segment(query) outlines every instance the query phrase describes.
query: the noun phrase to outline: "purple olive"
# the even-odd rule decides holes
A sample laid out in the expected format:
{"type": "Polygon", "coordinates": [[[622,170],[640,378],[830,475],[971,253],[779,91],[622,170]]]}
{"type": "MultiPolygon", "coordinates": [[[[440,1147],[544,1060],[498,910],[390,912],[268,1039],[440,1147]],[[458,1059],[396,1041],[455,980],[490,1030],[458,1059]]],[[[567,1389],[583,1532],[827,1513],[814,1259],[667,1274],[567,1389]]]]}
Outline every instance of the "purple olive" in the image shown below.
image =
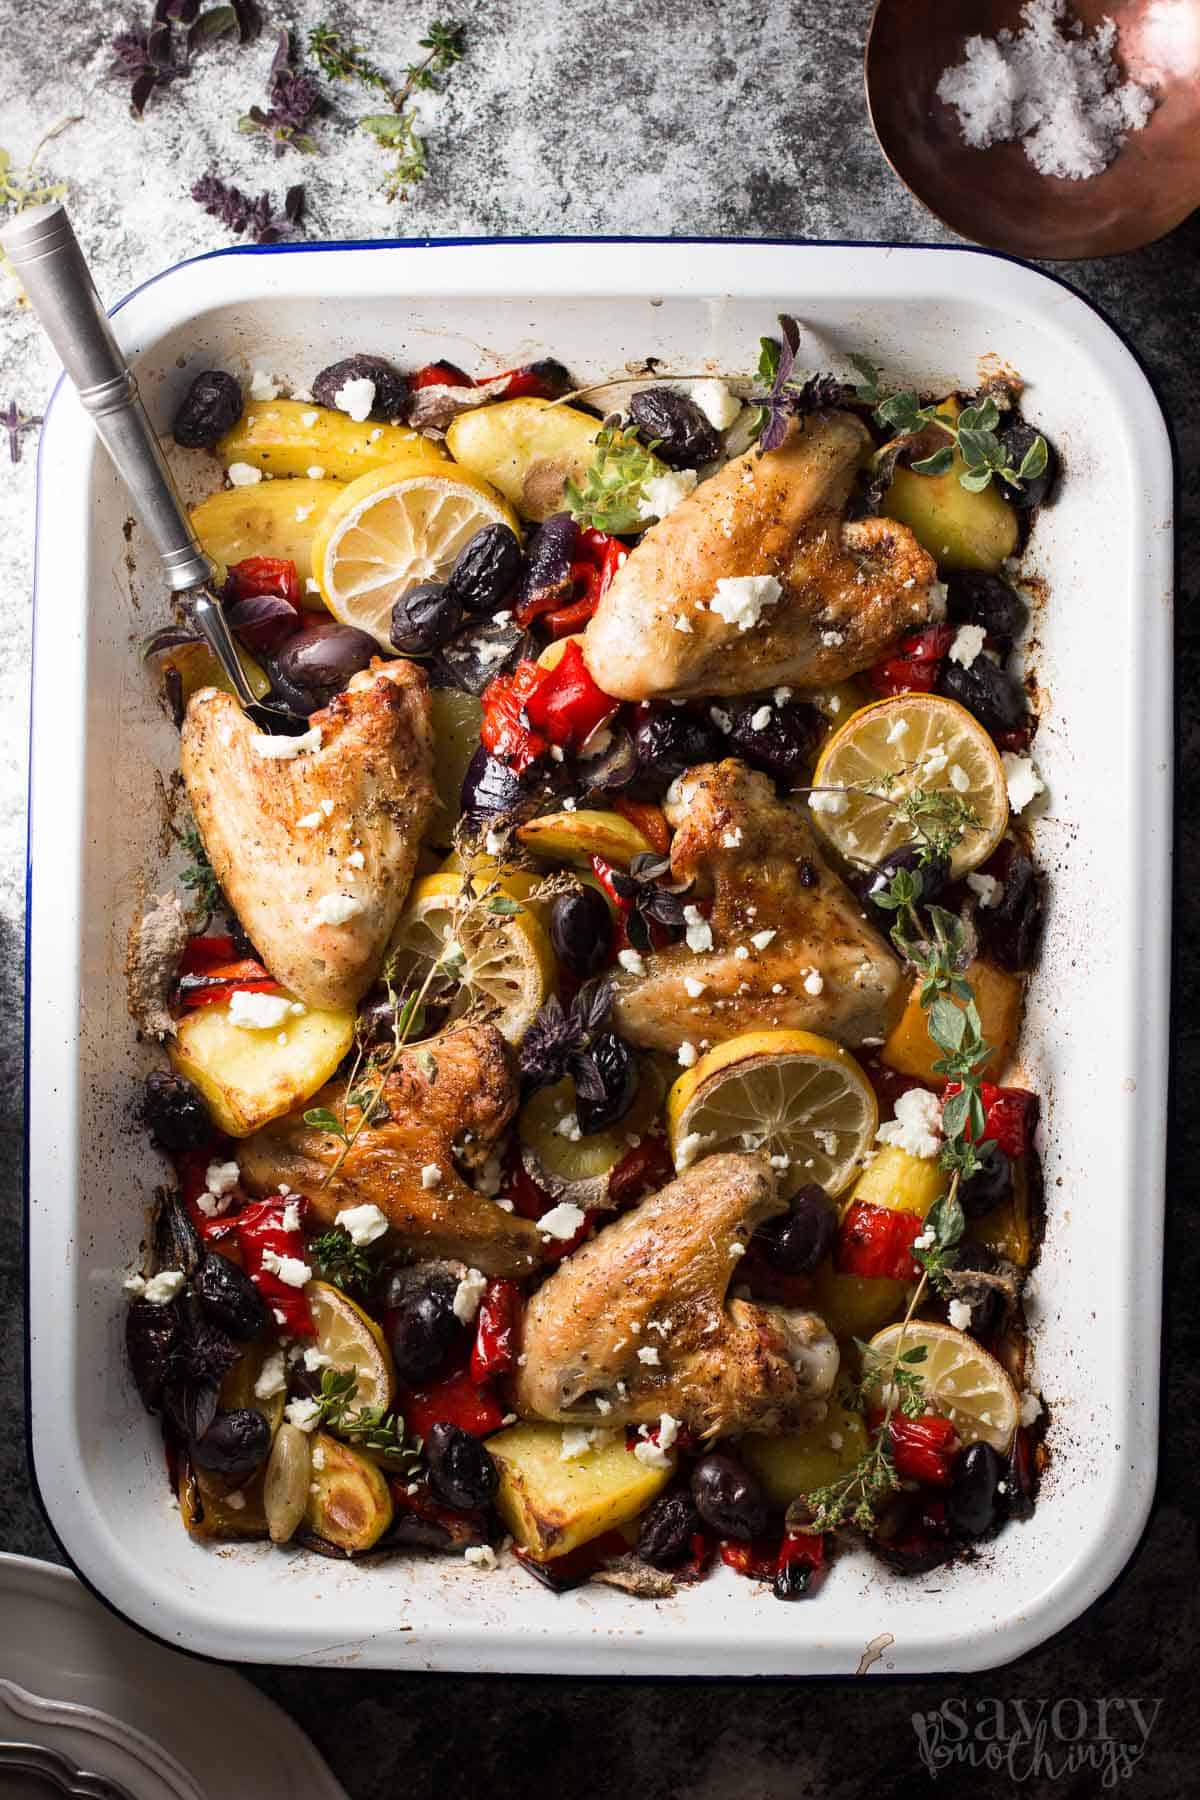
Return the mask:
{"type": "Polygon", "coordinates": [[[612,916],[607,902],[595,888],[584,887],[577,891],[559,896],[552,902],[549,925],[551,941],[558,959],[576,976],[584,980],[597,974],[607,963],[612,944],[612,916]]]}
{"type": "Polygon", "coordinates": [[[937,692],[958,701],[990,732],[1004,732],[1018,729],[1026,719],[1026,696],[1020,684],[1005,670],[981,653],[968,667],[947,659],[942,665],[937,682],[937,692]]]}
{"type": "Polygon", "coordinates": [[[717,459],[722,453],[722,438],[697,403],[681,391],[666,387],[651,387],[640,391],[631,399],[629,412],[644,441],[655,441],[654,454],[669,467],[676,469],[692,469],[717,459]]]}
{"type": "Polygon", "coordinates": [[[634,737],[640,763],[641,779],[661,791],[688,768],[718,759],[725,754],[725,741],[717,727],[701,712],[685,707],[675,708],[666,703],[650,702],[639,707],[636,714],[634,737]]]}
{"type": "Polygon", "coordinates": [[[625,1041],[609,1031],[594,1039],[587,1054],[588,1074],[576,1064],[576,1117],[583,1136],[592,1135],[611,1126],[628,1113],[637,1096],[640,1083],[640,1071],[636,1055],[625,1041]]]}
{"type": "Polygon", "coordinates": [[[497,522],[482,528],[472,536],[459,555],[447,580],[447,591],[463,609],[476,614],[491,614],[502,607],[517,581],[522,565],[520,545],[513,531],[507,525],[497,522]]]}
{"type": "Polygon", "coordinates": [[[746,1540],[764,1534],[768,1519],[768,1506],[765,1494],[757,1479],[732,1456],[717,1452],[705,1456],[694,1468],[691,1480],[691,1494],[698,1512],[706,1524],[723,1536],[746,1540]]]}
{"type": "Polygon", "coordinates": [[[228,1475],[245,1475],[257,1468],[267,1455],[271,1444],[271,1431],[266,1417],[255,1408],[241,1408],[218,1413],[203,1434],[193,1440],[191,1447],[192,1458],[201,1468],[228,1475]]]}
{"type": "Polygon", "coordinates": [[[318,404],[335,409],[339,408],[338,396],[349,381],[365,379],[372,381],[374,391],[370,412],[371,419],[388,422],[403,418],[409,391],[407,379],[386,358],[368,354],[355,354],[326,367],[318,375],[312,385],[313,398],[318,404]]]}
{"type": "Polygon", "coordinates": [[[761,1227],[755,1235],[772,1267],[789,1274],[810,1274],[832,1249],[837,1227],[836,1213],[828,1195],[820,1184],[810,1183],[801,1188],[792,1200],[789,1212],[761,1227]]]}
{"type": "Polygon", "coordinates": [[[283,646],[275,660],[274,666],[284,686],[285,695],[294,690],[303,704],[296,709],[309,713],[323,707],[380,653],[376,640],[367,633],[331,620],[320,620],[306,627],[291,637],[283,646]]]}
{"type": "Polygon", "coordinates": [[[172,433],[180,447],[213,449],[218,441],[240,418],[243,408],[243,399],[240,386],[234,377],[223,371],[205,371],[194,379],[174,418],[172,433]]]}
{"type": "Polygon", "coordinates": [[[565,512],[553,515],[539,526],[528,541],[525,565],[516,593],[517,606],[540,604],[543,610],[568,604],[574,596],[574,583],[570,568],[578,547],[579,527],[571,515],[565,512]]]}
{"type": "Polygon", "coordinates": [[[1028,605],[1014,589],[998,575],[979,570],[957,570],[947,575],[947,618],[955,624],[971,623],[981,626],[995,646],[1007,650],[1026,625],[1029,615],[1028,605]]]}
{"type": "MultiPolygon", "coordinates": [[[[1001,483],[1001,491],[1009,504],[1019,511],[1028,511],[1044,502],[1057,477],[1058,457],[1049,440],[1045,440],[1047,450],[1047,463],[1041,474],[1023,482],[1020,488],[1014,488],[1005,483],[1001,483]]],[[[1012,466],[1018,468],[1040,435],[1035,428],[1017,416],[1011,414],[999,426],[997,434],[1012,466]]]]}
{"type": "Polygon", "coordinates": [[[730,721],[729,746],[749,764],[780,779],[795,780],[811,766],[824,729],[821,714],[807,702],[789,699],[778,703],[761,697],[732,700],[726,709],[730,721]]]}

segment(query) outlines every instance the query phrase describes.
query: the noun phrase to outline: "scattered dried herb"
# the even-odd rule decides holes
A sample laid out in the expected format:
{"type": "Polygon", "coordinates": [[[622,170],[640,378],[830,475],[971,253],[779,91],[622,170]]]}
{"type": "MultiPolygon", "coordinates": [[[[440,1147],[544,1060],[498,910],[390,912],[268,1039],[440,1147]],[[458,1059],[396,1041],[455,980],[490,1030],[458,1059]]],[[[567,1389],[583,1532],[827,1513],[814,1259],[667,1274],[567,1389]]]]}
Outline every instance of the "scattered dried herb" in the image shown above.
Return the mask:
{"type": "Polygon", "coordinates": [[[238,130],[244,134],[264,133],[271,140],[276,157],[281,156],[289,147],[308,154],[316,153],[317,145],[306,128],[322,103],[321,91],[314,77],[294,67],[291,37],[287,30],[280,30],[268,80],[268,110],[253,104],[238,121],[238,130]]]}
{"type": "Polygon", "coordinates": [[[270,194],[264,192],[253,199],[232,184],[226,184],[210,171],[191,187],[191,197],[211,215],[219,219],[239,236],[249,232],[259,244],[275,243],[283,236],[287,225],[298,223],[304,213],[305,195],[303,184],[289,188],[285,197],[283,220],[276,219],[270,194]]]}
{"type": "Polygon", "coordinates": [[[37,427],[42,423],[42,415],[26,415],[21,412],[15,400],[11,400],[4,412],[0,414],[0,425],[8,432],[10,457],[13,464],[20,463],[22,450],[21,440],[24,433],[37,427]]]}
{"type": "Polygon", "coordinates": [[[333,81],[354,81],[387,95],[391,111],[365,115],[357,123],[395,157],[383,185],[387,199],[400,199],[428,173],[426,149],[408,104],[415,93],[437,89],[438,80],[465,56],[464,25],[453,21],[433,21],[418,46],[427,54],[406,68],[403,81],[396,88],[361,46],[349,42],[327,22],[310,30],[309,46],[323,73],[333,81]]]}
{"type": "Polygon", "coordinates": [[[149,25],[135,23],[114,35],[111,45],[115,57],[108,74],[112,77],[131,81],[130,112],[140,120],[154,92],[191,73],[196,51],[225,37],[235,35],[240,43],[252,42],[261,32],[262,19],[254,0],[237,0],[201,11],[200,0],[157,0],[149,25]],[[176,41],[174,26],[186,28],[182,48],[176,41]]]}

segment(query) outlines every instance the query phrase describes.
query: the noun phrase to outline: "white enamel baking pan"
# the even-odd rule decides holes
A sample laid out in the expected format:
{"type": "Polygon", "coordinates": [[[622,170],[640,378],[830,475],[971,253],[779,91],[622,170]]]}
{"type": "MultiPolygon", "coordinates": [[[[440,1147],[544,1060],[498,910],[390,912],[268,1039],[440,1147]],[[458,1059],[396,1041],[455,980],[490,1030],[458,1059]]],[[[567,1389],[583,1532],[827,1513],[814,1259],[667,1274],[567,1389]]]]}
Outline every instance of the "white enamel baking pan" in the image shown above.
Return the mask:
{"type": "MultiPolygon", "coordinates": [[[[803,363],[843,369],[855,349],[917,389],[974,384],[981,357],[997,357],[1025,378],[1029,411],[1056,441],[1066,468],[1058,501],[1039,522],[1028,561],[1052,595],[1035,624],[1043,713],[1036,754],[1049,788],[1036,839],[1052,880],[1047,940],[1026,1029],[1027,1078],[1044,1096],[1049,1229],[1028,1297],[1038,1377],[1052,1413],[1052,1462],[1035,1518],[929,1582],[893,1577],[864,1554],[841,1556],[819,1596],[788,1606],[727,1570],[664,1604],[598,1588],[555,1597],[514,1566],[483,1575],[456,1561],[410,1557],[362,1569],[261,1546],[202,1549],[189,1542],[169,1501],[157,1425],[144,1415],[122,1367],[120,1281],[136,1255],[159,1166],[130,1117],[146,1054],[133,1043],[122,978],[126,930],[146,872],[161,867],[159,780],[177,768],[177,742],[138,663],[136,643],[166,611],[154,561],[72,397],[59,389],[43,434],[40,471],[32,778],[29,1042],[29,1265],[33,1452],[41,1499],[78,1573],[128,1619],[171,1643],[220,1658],[387,1668],[706,1676],[852,1674],[871,1645],[879,1672],[973,1670],[1009,1661],[1080,1615],[1126,1564],[1146,1520],[1155,1480],[1167,1040],[1171,741],[1172,462],[1163,419],[1136,361],[1084,301],[1032,270],[977,251],[725,243],[537,242],[337,247],[221,254],[170,270],[125,301],[115,319],[154,418],[164,431],[192,372],[262,366],[304,384],[328,361],[360,348],[410,366],[441,354],[474,369],[553,352],[581,378],[601,378],[651,354],[675,370],[748,369],[780,309],[804,321],[803,363]]],[[[194,496],[202,477],[180,463],[194,496]]]]}

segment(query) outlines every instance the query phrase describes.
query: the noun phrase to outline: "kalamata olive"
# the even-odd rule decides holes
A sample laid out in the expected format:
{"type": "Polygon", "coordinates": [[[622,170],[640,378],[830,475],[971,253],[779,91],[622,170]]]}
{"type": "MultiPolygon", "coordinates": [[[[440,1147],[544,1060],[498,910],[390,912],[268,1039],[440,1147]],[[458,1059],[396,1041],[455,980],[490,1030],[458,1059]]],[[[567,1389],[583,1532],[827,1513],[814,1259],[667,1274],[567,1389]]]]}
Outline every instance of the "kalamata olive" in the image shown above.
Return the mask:
{"type": "Polygon", "coordinates": [[[1007,1308],[1007,1291],[985,1277],[1012,1278],[1013,1292],[1017,1280],[1012,1266],[987,1244],[966,1243],[959,1246],[954,1266],[954,1298],[967,1305],[970,1310],[970,1319],[966,1329],[979,1340],[992,1338],[1001,1325],[1007,1308]]]}
{"type": "Polygon", "coordinates": [[[506,762],[494,757],[482,745],[473,757],[463,781],[460,809],[470,831],[478,831],[494,825],[500,820],[518,819],[535,811],[554,795],[556,783],[562,783],[565,765],[538,762],[521,775],[517,775],[506,762]]]}
{"type": "Polygon", "coordinates": [[[457,632],[462,620],[462,607],[444,584],[426,582],[411,588],[393,604],[389,634],[392,645],[398,652],[408,655],[427,655],[440,648],[457,632]]]}
{"type": "Polygon", "coordinates": [[[485,1446],[467,1431],[449,1421],[439,1421],[431,1427],[423,1442],[422,1458],[430,1484],[439,1500],[455,1508],[470,1509],[487,1506],[495,1496],[499,1485],[497,1469],[485,1446]]]}
{"type": "Polygon", "coordinates": [[[595,975],[607,964],[612,943],[612,918],[607,902],[595,888],[585,887],[576,892],[560,895],[552,903],[550,914],[550,933],[552,945],[560,961],[575,975],[582,979],[595,975]]]}
{"type": "Polygon", "coordinates": [[[993,868],[1002,882],[1002,894],[996,906],[978,910],[976,925],[987,956],[1012,973],[1026,973],[1035,963],[1043,921],[1043,881],[1030,858],[1015,842],[1006,846],[1007,862],[999,858],[993,868]]]}
{"type": "Polygon", "coordinates": [[[468,1330],[453,1311],[458,1282],[455,1274],[436,1264],[397,1270],[389,1280],[386,1298],[391,1349],[399,1379],[412,1386],[438,1373],[453,1350],[464,1342],[468,1330]]]}
{"type": "Polygon", "coordinates": [[[947,1519],[952,1530],[963,1537],[978,1538],[990,1531],[998,1522],[1001,1510],[998,1484],[1003,1479],[1006,1465],[994,1448],[983,1442],[976,1442],[963,1448],[954,1459],[951,1484],[946,1496],[947,1519]]]}
{"type": "Polygon", "coordinates": [[[193,1289],[205,1313],[232,1338],[242,1341],[251,1339],[270,1322],[267,1308],[258,1290],[241,1268],[229,1258],[217,1252],[208,1252],[193,1279],[193,1289]]]}
{"type": "Polygon", "coordinates": [[[213,449],[218,441],[240,418],[243,410],[243,399],[240,386],[234,377],[223,371],[206,371],[195,377],[175,416],[171,432],[180,447],[213,449]]]}
{"type": "Polygon", "coordinates": [[[638,708],[634,733],[642,776],[660,791],[690,767],[721,758],[725,753],[725,739],[719,730],[704,714],[688,708],[675,708],[663,703],[647,703],[638,708]]]}
{"type": "MultiPolygon", "coordinates": [[[[1002,482],[1000,487],[1005,499],[1018,511],[1028,511],[1044,502],[1057,477],[1058,459],[1053,445],[1046,439],[1047,457],[1046,467],[1040,475],[1024,481],[1019,489],[1002,482]]],[[[1044,436],[1034,427],[1018,417],[1009,415],[997,429],[997,435],[1008,456],[1009,464],[1018,469],[1039,435],[1044,436]]]]}
{"type": "Polygon", "coordinates": [[[628,1113],[637,1095],[640,1077],[636,1055],[625,1041],[609,1031],[594,1039],[589,1052],[589,1059],[598,1076],[595,1093],[584,1091],[584,1077],[576,1071],[576,1118],[583,1136],[591,1135],[613,1125],[628,1113]]]}
{"type": "Polygon", "coordinates": [[[813,1566],[806,1560],[795,1559],[784,1562],[776,1571],[771,1585],[774,1598],[784,1601],[793,1601],[803,1598],[809,1591],[813,1577],[813,1566]]]}
{"type": "Polygon", "coordinates": [[[658,1568],[666,1568],[680,1561],[689,1550],[691,1538],[700,1528],[700,1519],[690,1495],[686,1490],[678,1489],[664,1494],[650,1506],[640,1520],[636,1554],[644,1561],[658,1568]]]}
{"type": "Polygon", "coordinates": [[[934,855],[923,863],[921,859],[928,849],[914,841],[900,846],[854,880],[855,891],[864,902],[870,905],[879,919],[886,920],[889,929],[895,918],[894,914],[876,905],[873,896],[881,882],[887,884],[899,870],[919,870],[921,878],[920,901],[926,903],[937,900],[949,878],[950,864],[946,857],[934,855]]]}
{"type": "Polygon", "coordinates": [[[788,1274],[806,1274],[815,1269],[831,1251],[837,1228],[836,1212],[825,1189],[819,1183],[808,1183],[792,1199],[789,1212],[768,1222],[755,1234],[766,1258],[773,1268],[788,1274]]]}
{"type": "Polygon", "coordinates": [[[125,1329],[126,1352],[131,1372],[143,1403],[149,1412],[157,1412],[162,1402],[163,1391],[181,1328],[179,1314],[173,1306],[162,1306],[136,1299],[128,1307],[125,1329]]]}
{"type": "Polygon", "coordinates": [[[699,1461],[691,1473],[691,1494],[702,1520],[722,1536],[748,1540],[766,1531],[768,1508],[765,1493],[756,1478],[736,1459],[726,1453],[714,1452],[699,1461]]]}
{"type": "Polygon", "coordinates": [[[574,595],[574,581],[571,566],[576,556],[580,529],[570,513],[562,512],[553,515],[538,526],[527,542],[525,560],[516,595],[516,603],[522,607],[539,603],[544,611],[550,606],[559,607],[568,603],[574,595]]]}
{"type": "Polygon", "coordinates": [[[156,1271],[180,1270],[189,1281],[198,1269],[205,1253],[204,1246],[181,1195],[174,1190],[159,1190],[153,1221],[152,1234],[154,1266],[156,1271]]]}
{"type": "Polygon", "coordinates": [[[271,1447],[271,1429],[265,1416],[255,1408],[239,1408],[230,1411],[218,1412],[205,1433],[191,1443],[191,1457],[201,1468],[229,1475],[247,1474],[259,1466],[271,1447]]]}
{"type": "Polygon", "coordinates": [[[969,1218],[981,1217],[1009,1199],[1013,1188],[1012,1165],[1004,1151],[994,1144],[977,1170],[960,1184],[958,1196],[965,1216],[969,1218]]]}
{"type": "Polygon", "coordinates": [[[789,700],[777,704],[761,697],[731,700],[722,707],[730,719],[729,753],[736,753],[752,766],[763,770],[776,778],[794,780],[810,766],[824,729],[822,717],[814,707],[803,701],[789,700]]]}
{"type": "Polygon", "coordinates": [[[993,732],[1012,731],[1024,722],[1026,715],[1026,696],[1020,684],[1005,670],[981,653],[968,667],[949,659],[942,663],[937,682],[937,691],[966,707],[986,730],[993,732]]]}
{"type": "Polygon", "coordinates": [[[387,359],[370,354],[356,354],[340,360],[322,370],[312,384],[313,398],[319,405],[346,411],[338,399],[349,381],[370,380],[374,387],[369,416],[374,420],[390,422],[403,418],[409,390],[408,382],[402,373],[387,359]]]}
{"type": "Polygon", "coordinates": [[[615,792],[625,789],[637,778],[640,765],[634,737],[623,725],[616,721],[602,729],[607,742],[594,753],[579,758],[576,765],[576,780],[584,793],[615,792]]]}
{"type": "Polygon", "coordinates": [[[282,678],[309,700],[307,711],[320,709],[345,687],[354,675],[368,666],[372,658],[379,655],[379,645],[370,634],[331,619],[314,622],[289,638],[276,657],[275,666],[282,678]]]}
{"type": "Polygon", "coordinates": [[[473,535],[458,556],[447,582],[447,590],[463,609],[474,614],[491,614],[502,608],[515,585],[521,570],[521,552],[517,538],[508,525],[498,522],[484,527],[473,535]]]}
{"type": "Polygon", "coordinates": [[[955,624],[979,624],[998,649],[1007,650],[1026,625],[1029,614],[1027,605],[1014,588],[997,575],[977,570],[952,571],[947,578],[947,618],[955,624]]]}
{"type": "Polygon", "coordinates": [[[187,1078],[168,1070],[153,1070],[146,1077],[140,1116],[156,1144],[164,1150],[178,1152],[200,1149],[211,1140],[214,1128],[205,1103],[199,1092],[187,1078]]]}
{"type": "Polygon", "coordinates": [[[512,669],[523,658],[537,654],[533,635],[512,622],[503,625],[475,620],[461,628],[440,650],[437,665],[444,684],[480,696],[495,677],[512,669]]]}
{"type": "Polygon", "coordinates": [[[644,441],[657,439],[654,454],[669,467],[675,469],[695,469],[718,458],[722,453],[722,438],[697,403],[686,394],[668,387],[650,387],[637,392],[630,401],[629,412],[644,441]]]}

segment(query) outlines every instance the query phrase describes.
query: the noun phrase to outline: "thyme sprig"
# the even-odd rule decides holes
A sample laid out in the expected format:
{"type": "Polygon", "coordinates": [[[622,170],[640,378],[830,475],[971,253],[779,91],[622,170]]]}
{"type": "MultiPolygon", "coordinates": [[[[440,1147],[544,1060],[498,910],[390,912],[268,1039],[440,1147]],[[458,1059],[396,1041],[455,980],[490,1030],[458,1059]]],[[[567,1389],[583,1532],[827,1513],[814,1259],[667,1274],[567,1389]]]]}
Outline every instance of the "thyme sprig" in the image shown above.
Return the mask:
{"type": "Polygon", "coordinates": [[[988,394],[977,405],[965,407],[954,418],[939,409],[938,403],[923,406],[914,392],[904,391],[890,395],[876,407],[875,419],[899,435],[909,436],[934,427],[951,441],[910,466],[916,475],[941,476],[952,468],[956,449],[964,464],[958,475],[959,484],[970,492],[982,491],[996,478],[1017,490],[1046,471],[1049,453],[1045,439],[1038,435],[1023,456],[1019,466],[1013,467],[1008,450],[995,432],[1002,416],[994,398],[988,394]]]}
{"type": "Polygon", "coordinates": [[[427,53],[406,68],[403,80],[396,87],[361,46],[350,42],[327,22],[320,23],[309,32],[309,47],[323,73],[333,81],[353,81],[386,95],[391,111],[365,115],[358,120],[358,125],[395,156],[383,187],[388,200],[405,198],[410,188],[425,178],[429,170],[424,142],[409,103],[416,93],[437,89],[439,77],[445,76],[465,55],[465,26],[457,22],[434,20],[418,46],[427,53]]]}
{"type": "Polygon", "coordinates": [[[365,1248],[355,1244],[349,1233],[342,1226],[335,1226],[311,1241],[308,1246],[308,1258],[323,1279],[347,1293],[360,1293],[371,1286],[376,1273],[376,1264],[365,1248]]]}
{"type": "Polygon", "coordinates": [[[639,532],[647,522],[644,512],[648,481],[667,473],[665,466],[653,453],[660,439],[643,442],[636,425],[621,426],[616,415],[610,416],[594,437],[593,455],[581,486],[569,478],[564,486],[564,499],[573,516],[583,524],[617,535],[639,532]]]}
{"type": "Polygon", "coordinates": [[[420,1439],[406,1437],[403,1416],[380,1407],[360,1407],[353,1404],[357,1395],[358,1373],[355,1369],[343,1370],[330,1368],[322,1371],[320,1392],[316,1397],[320,1412],[319,1422],[328,1426],[332,1432],[399,1465],[402,1472],[416,1474],[419,1467],[420,1439]]]}
{"type": "Polygon", "coordinates": [[[224,903],[219,883],[210,862],[198,829],[192,820],[181,826],[171,828],[180,848],[193,860],[180,874],[181,884],[193,893],[206,921],[224,903]]]}

